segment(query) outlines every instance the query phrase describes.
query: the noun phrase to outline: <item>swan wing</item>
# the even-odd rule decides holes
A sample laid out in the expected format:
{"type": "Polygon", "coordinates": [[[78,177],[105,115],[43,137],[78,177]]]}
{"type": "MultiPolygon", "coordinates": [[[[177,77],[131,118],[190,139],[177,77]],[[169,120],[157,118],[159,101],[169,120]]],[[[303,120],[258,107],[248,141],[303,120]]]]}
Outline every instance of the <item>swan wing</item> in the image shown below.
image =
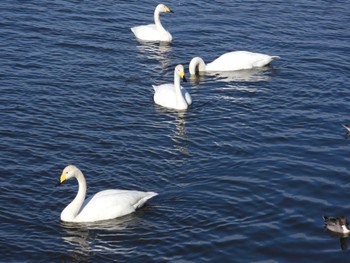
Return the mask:
{"type": "Polygon", "coordinates": [[[138,208],[144,205],[147,200],[158,194],[153,192],[148,192],[125,190],[106,190],[98,193],[86,200],[83,205],[80,211],[75,220],[77,222],[92,222],[102,220],[106,220],[115,218],[129,214],[133,212],[138,208]]]}
{"type": "Polygon", "coordinates": [[[154,91],[155,89],[154,98],[154,102],[159,105],[166,107],[175,108],[176,106],[176,97],[175,88],[174,84],[169,84],[164,84],[157,86],[153,85],[154,91]]]}
{"type": "MultiPolygon", "coordinates": [[[[155,91],[154,98],[154,102],[159,105],[166,107],[172,108],[176,108],[177,104],[176,97],[175,88],[174,84],[163,84],[158,86],[154,85],[153,86],[153,87],[155,91]]],[[[181,90],[182,94],[186,101],[188,105],[192,105],[192,101],[191,97],[189,93],[185,88],[181,86],[181,90]]]]}
{"type": "Polygon", "coordinates": [[[206,71],[232,71],[237,70],[250,69],[258,67],[262,67],[267,65],[274,59],[278,58],[278,56],[271,56],[259,53],[255,53],[246,51],[235,51],[227,53],[222,55],[216,59],[212,62],[207,64],[206,71]]]}
{"type": "Polygon", "coordinates": [[[183,96],[185,99],[188,105],[191,105],[192,103],[191,95],[190,94],[185,88],[181,86],[181,89],[183,96]]]}
{"type": "Polygon", "coordinates": [[[159,40],[160,36],[160,34],[157,29],[155,24],[151,24],[147,25],[144,25],[132,27],[131,30],[138,39],[148,41],[155,41],[159,40]]]}
{"type": "Polygon", "coordinates": [[[168,31],[164,30],[160,32],[157,28],[155,24],[151,24],[147,25],[144,25],[133,27],[132,26],[131,30],[138,39],[145,41],[169,41],[173,40],[171,35],[168,31]]]}

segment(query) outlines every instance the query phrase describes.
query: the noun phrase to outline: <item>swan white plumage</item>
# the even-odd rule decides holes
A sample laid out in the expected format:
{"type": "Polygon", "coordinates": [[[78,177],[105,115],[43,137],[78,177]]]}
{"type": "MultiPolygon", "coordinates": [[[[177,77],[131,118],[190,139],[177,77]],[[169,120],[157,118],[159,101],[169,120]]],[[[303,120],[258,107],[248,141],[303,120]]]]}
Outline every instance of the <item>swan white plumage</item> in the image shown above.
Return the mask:
{"type": "Polygon", "coordinates": [[[138,39],[145,41],[152,41],[171,42],[172,40],[172,36],[162,25],[160,21],[160,13],[165,12],[169,12],[173,13],[173,12],[170,8],[163,4],[158,4],[154,12],[154,20],[155,24],[144,25],[132,27],[131,30],[138,39]]]}
{"type": "Polygon", "coordinates": [[[174,74],[174,83],[163,84],[158,86],[154,85],[153,86],[155,92],[154,95],[154,101],[155,103],[164,107],[179,110],[184,110],[188,108],[188,106],[192,104],[192,100],[190,95],[186,89],[180,85],[180,77],[185,82],[187,81],[185,76],[184,69],[183,65],[180,64],[175,67],[174,74]]]}
{"type": "Polygon", "coordinates": [[[157,195],[155,192],[147,192],[128,190],[120,190],[114,189],[101,191],[89,198],[85,200],[87,186],[85,178],[82,172],[74,165],[68,165],[63,171],[57,184],[59,185],[71,178],[75,177],[77,180],[79,185],[79,189],[77,194],[73,201],[61,212],[61,220],[67,222],[92,222],[111,219],[123,216],[131,213],[145,204],[147,200],[157,195]]]}
{"type": "Polygon", "coordinates": [[[272,56],[264,54],[245,51],[232,51],[234,52],[229,52],[222,55],[210,63],[206,64],[202,58],[196,57],[192,59],[189,65],[189,70],[191,75],[197,74],[195,72],[216,71],[233,71],[240,70],[257,68],[265,66],[275,59],[279,58],[279,56],[272,56]]]}

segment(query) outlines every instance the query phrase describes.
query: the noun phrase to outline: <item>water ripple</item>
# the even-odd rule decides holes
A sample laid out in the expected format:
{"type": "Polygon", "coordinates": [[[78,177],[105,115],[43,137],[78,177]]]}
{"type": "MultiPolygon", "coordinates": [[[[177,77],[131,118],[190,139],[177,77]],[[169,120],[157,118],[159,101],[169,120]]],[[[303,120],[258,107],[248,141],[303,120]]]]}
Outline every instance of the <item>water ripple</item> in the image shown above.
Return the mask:
{"type": "Polygon", "coordinates": [[[299,262],[344,260],[347,241],[328,236],[323,230],[322,215],[348,215],[349,208],[347,194],[348,187],[349,138],[341,124],[348,122],[349,68],[347,17],[348,2],[298,1],[292,4],[281,1],[218,2],[194,1],[167,3],[175,14],[161,14],[162,22],[175,38],[172,44],[140,43],[133,36],[129,27],[151,23],[155,3],[100,1],[13,2],[4,0],[1,7],[0,116],[0,171],[3,179],[0,184],[0,245],[2,261],[71,261],[94,262],[125,261],[238,261],[299,262]],[[77,189],[77,182],[71,181],[60,188],[54,187],[63,168],[70,163],[78,165],[86,175],[89,195],[104,189],[113,188],[148,190],[160,193],[142,209],[131,215],[113,220],[91,224],[68,224],[59,221],[60,212],[73,199],[77,189]],[[281,56],[272,66],[258,70],[208,74],[195,77],[188,76],[188,64],[192,57],[199,56],[209,62],[224,53],[234,50],[246,50],[281,56]],[[184,64],[189,82],[182,83],[191,93],[194,103],[185,113],[167,110],[153,104],[153,85],[172,82],[175,65],[184,64]]]}

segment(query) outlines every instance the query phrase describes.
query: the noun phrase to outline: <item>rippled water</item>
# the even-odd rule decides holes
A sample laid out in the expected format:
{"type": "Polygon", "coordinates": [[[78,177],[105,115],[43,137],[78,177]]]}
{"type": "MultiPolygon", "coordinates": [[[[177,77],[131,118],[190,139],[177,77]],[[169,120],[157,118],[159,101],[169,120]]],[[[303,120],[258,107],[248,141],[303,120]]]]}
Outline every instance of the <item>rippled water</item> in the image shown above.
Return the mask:
{"type": "Polygon", "coordinates": [[[0,8],[0,91],[0,173],[0,242],[1,262],[15,261],[51,262],[62,261],[104,262],[169,262],[252,262],[259,261],[282,262],[309,262],[347,259],[346,241],[330,235],[323,230],[322,214],[350,216],[349,193],[350,140],[341,124],[350,122],[349,89],[349,1],[179,1],[166,3],[175,13],[162,15],[163,24],[173,35],[175,41],[171,45],[143,44],[135,39],[130,30],[132,26],[151,23],[156,1],[16,1],[2,0],[0,8]],[[89,195],[107,188],[147,190],[160,193],[146,207],[129,216],[101,223],[77,225],[59,222],[60,212],[76,194],[77,184],[73,180],[60,188],[54,187],[63,168],[71,163],[80,167],[87,177],[89,195]],[[174,65],[184,64],[187,72],[190,59],[197,55],[209,62],[226,51],[245,50],[281,56],[271,68],[200,77],[183,84],[192,94],[193,105],[184,113],[163,109],[153,104],[153,85],[172,81],[174,65]]]}

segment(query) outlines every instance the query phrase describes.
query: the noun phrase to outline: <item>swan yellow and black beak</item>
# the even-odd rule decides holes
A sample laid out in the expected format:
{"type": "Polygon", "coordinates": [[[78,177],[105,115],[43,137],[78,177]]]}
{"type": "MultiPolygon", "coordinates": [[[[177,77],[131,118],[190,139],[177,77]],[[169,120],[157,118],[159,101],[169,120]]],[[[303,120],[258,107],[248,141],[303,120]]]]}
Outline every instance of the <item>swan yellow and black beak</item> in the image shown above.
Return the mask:
{"type": "Polygon", "coordinates": [[[174,13],[169,7],[165,6],[165,8],[166,12],[173,13],[174,13]]]}
{"type": "Polygon", "coordinates": [[[180,74],[180,76],[184,82],[187,82],[187,79],[186,79],[184,71],[181,71],[180,74]]]}
{"type": "Polygon", "coordinates": [[[62,174],[60,177],[60,178],[56,184],[56,186],[57,186],[61,185],[65,180],[66,182],[66,174],[62,174]]]}

